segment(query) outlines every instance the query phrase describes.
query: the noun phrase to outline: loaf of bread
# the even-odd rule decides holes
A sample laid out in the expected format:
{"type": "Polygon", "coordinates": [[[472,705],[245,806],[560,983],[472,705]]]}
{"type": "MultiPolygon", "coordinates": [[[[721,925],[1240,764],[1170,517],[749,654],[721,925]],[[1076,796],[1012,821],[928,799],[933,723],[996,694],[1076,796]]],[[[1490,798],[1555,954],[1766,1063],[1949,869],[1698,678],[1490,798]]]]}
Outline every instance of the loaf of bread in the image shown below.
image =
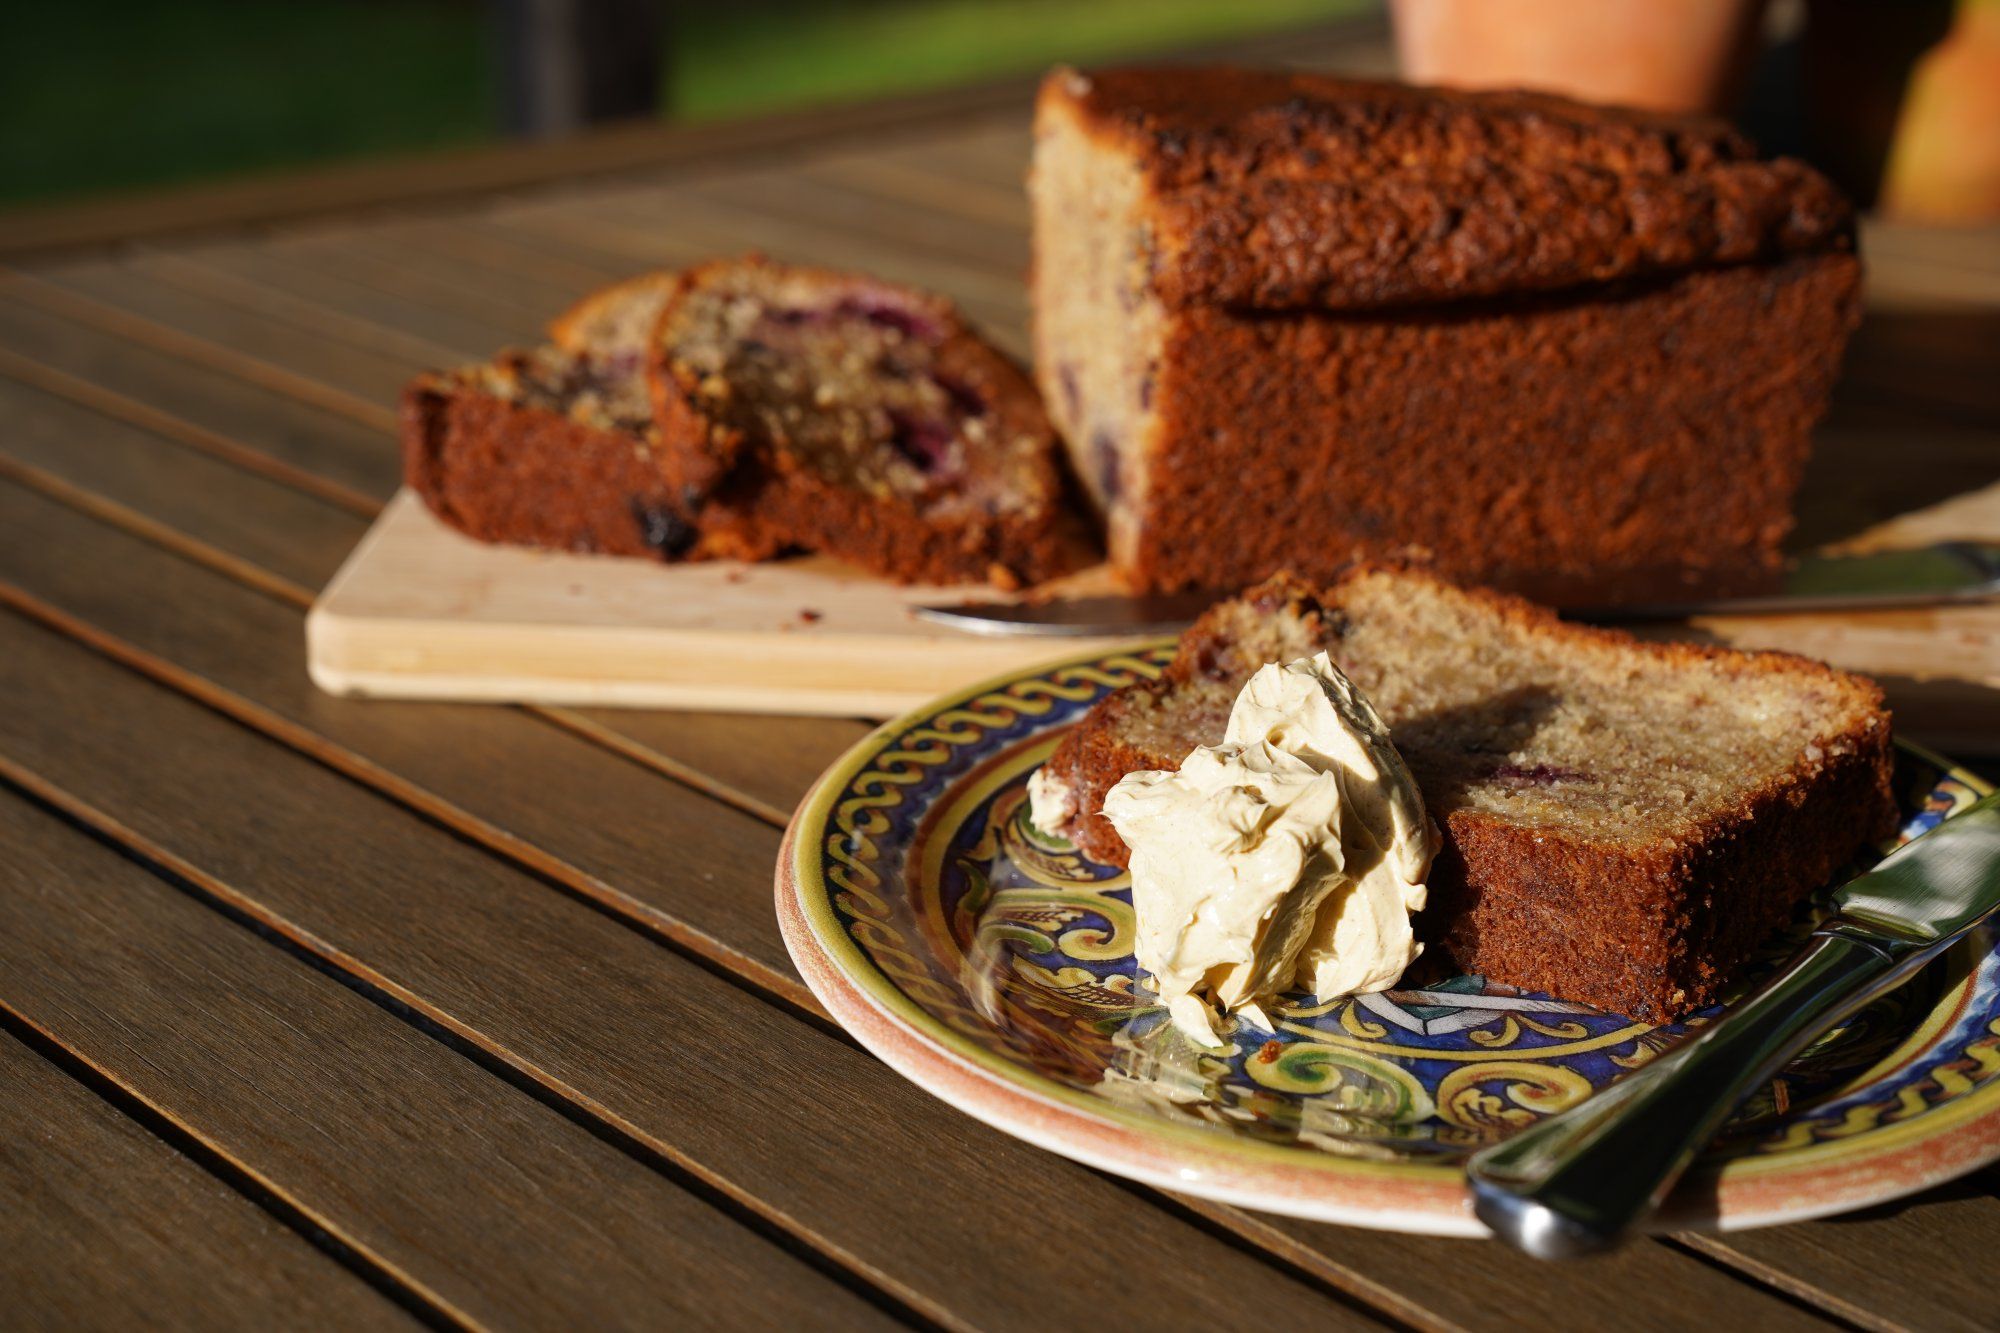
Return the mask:
{"type": "Polygon", "coordinates": [[[789,545],[843,557],[896,581],[946,583],[989,579],[1006,587],[1038,582],[1074,567],[1091,555],[1080,523],[1066,500],[1054,433],[1031,382],[1015,364],[968,328],[948,300],[867,277],[752,259],[707,263],[686,271],[668,298],[652,337],[651,378],[664,453],[680,492],[698,506],[701,531],[717,543],[740,542],[750,550],[789,545]]]}
{"type": "Polygon", "coordinates": [[[1514,597],[1457,586],[1421,569],[1360,566],[1323,592],[1285,575],[1214,607],[1185,636],[1163,677],[1107,695],[1067,736],[1044,769],[1067,836],[1095,860],[1124,865],[1127,851],[1100,811],[1105,793],[1130,770],[1175,768],[1194,746],[1219,743],[1236,693],[1259,666],[1326,650],[1380,712],[1446,839],[1419,929],[1465,972],[1657,1022],[1710,1003],[1750,953],[1869,841],[1892,831],[1890,720],[1874,683],[1791,655],[1642,642],[1622,633],[1576,626],[1514,597]]]}
{"type": "Polygon", "coordinates": [[[1352,551],[1427,546],[1443,570],[1574,604],[1643,600],[1754,588],[1774,569],[1809,445],[1859,305],[1851,209],[1823,177],[1796,161],[1766,160],[1722,122],[1619,111],[1530,94],[1454,93],[1278,72],[1174,69],[1052,73],[1038,98],[1032,178],[1036,375],[1080,477],[1106,521],[1112,563],[1136,588],[1241,587],[1284,567],[1323,579],[1352,551]]]}

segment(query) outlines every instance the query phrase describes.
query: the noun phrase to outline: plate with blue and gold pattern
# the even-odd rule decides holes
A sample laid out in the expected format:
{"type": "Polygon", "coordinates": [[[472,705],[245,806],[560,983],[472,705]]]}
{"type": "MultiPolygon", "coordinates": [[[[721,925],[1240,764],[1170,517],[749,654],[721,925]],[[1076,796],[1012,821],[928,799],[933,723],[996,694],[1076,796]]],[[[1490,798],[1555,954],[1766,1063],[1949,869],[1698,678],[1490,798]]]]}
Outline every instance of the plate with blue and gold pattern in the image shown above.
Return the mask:
{"type": "MultiPolygon", "coordinates": [[[[1465,976],[1325,1003],[1297,994],[1272,1011],[1278,1032],[1246,1034],[1222,1052],[1192,1046],[1164,1017],[1131,953],[1135,924],[1127,876],[1042,833],[1027,818],[1026,780],[1078,718],[1109,691],[1158,674],[1172,650],[1166,643],[1013,674],[939,700],[879,728],[828,770],[793,818],[777,866],[777,904],[787,943],[813,992],[851,1033],[899,1072],[978,1119],[1086,1164],[1169,1189],[1320,1220],[1437,1234],[1482,1235],[1462,1179],[1468,1154],[1584,1098],[1658,1056],[1715,1009],[1664,1028],[1465,976]]],[[[1744,1108],[1657,1221],[1662,1227],[1770,1225],[1879,1203],[1932,1185],[2000,1157],[2000,939],[1990,927],[1817,1042],[1744,1108]]],[[[1895,776],[1906,841],[1991,789],[1978,778],[1907,744],[1899,747],[1895,776]]],[[[1766,951],[1765,968],[1792,952],[1813,924],[1809,908],[1766,951]]]]}

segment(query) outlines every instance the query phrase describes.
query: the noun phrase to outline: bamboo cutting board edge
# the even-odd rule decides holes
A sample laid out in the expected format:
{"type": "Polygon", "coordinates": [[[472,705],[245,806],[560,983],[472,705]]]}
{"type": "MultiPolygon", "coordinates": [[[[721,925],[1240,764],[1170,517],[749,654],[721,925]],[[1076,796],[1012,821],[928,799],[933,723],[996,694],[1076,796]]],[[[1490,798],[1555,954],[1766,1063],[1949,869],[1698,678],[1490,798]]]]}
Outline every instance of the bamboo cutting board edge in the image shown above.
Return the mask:
{"type": "MultiPolygon", "coordinates": [[[[895,586],[829,561],[801,560],[752,567],[722,563],[676,566],[483,545],[447,529],[407,490],[393,500],[321,594],[307,617],[308,671],[315,684],[333,694],[360,697],[633,706],[841,716],[888,716],[994,675],[1058,660],[1114,651],[1133,640],[980,637],[924,625],[907,614],[912,603],[967,598],[969,590],[895,586]]],[[[1090,572],[1068,582],[1078,590],[1098,588],[1102,575],[1090,572]]]]}
{"type": "Polygon", "coordinates": [[[892,640],[822,639],[814,643],[813,666],[773,671],[768,639],[747,635],[704,635],[672,646],[642,634],[621,650],[612,631],[494,624],[460,635],[451,627],[428,628],[422,648],[411,650],[408,621],[329,616],[316,612],[308,617],[309,675],[321,690],[349,697],[595,706],[661,707],[720,711],[879,718],[901,713],[944,694],[1013,670],[1132,646],[1133,641],[1116,639],[1020,640],[1018,646],[990,648],[979,655],[956,654],[872,685],[836,683],[842,676],[880,670],[881,657],[908,652],[908,645],[892,640]],[[543,637],[547,669],[496,670],[486,665],[503,639],[517,633],[543,637]],[[593,674],[566,673],[557,659],[582,656],[594,659],[593,674]]]}
{"type": "MultiPolygon", "coordinates": [[[[715,564],[673,566],[482,545],[445,527],[407,490],[394,499],[323,592],[307,618],[308,664],[313,682],[331,693],[360,697],[656,707],[838,716],[887,716],[1000,673],[1127,646],[1129,639],[981,638],[925,625],[908,615],[910,604],[978,595],[966,589],[900,588],[827,560],[802,560],[755,566],[715,564]]],[[[2000,690],[2000,602],[1975,605],[1836,615],[1709,617],[1655,631],[1667,637],[1697,634],[1732,646],[1789,650],[1883,678],[1956,681],[2000,690]]],[[[1895,544],[2000,534],[2000,485],[1885,524],[1854,544],[1895,544]]],[[[1100,569],[1069,580],[1069,593],[1104,591],[1108,580],[1100,569]]]]}

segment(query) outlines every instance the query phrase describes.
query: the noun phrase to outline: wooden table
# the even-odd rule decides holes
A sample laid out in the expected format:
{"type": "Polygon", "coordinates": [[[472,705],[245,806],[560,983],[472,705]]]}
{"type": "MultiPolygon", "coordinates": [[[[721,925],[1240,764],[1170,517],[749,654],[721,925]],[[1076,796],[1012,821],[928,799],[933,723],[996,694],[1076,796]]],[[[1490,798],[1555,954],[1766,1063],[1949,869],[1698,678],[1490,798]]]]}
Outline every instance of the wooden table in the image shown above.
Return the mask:
{"type": "MultiPolygon", "coordinates": [[[[862,266],[950,292],[1012,348],[1023,349],[1025,92],[1018,86],[758,125],[603,137],[559,154],[501,153],[13,219],[0,232],[17,257],[0,289],[0,649],[0,1321],[53,1325],[613,1325],[1099,1327],[1993,1327],[1994,1172],[1864,1216],[1737,1235],[1663,1237],[1588,1266],[1532,1266],[1492,1244],[1408,1238],[1255,1215],[1114,1181],[981,1127],[874,1063],[822,1015],[786,960],[769,902],[780,825],[817,771],[865,730],[863,721],[349,702],[316,694],[303,670],[302,611],[398,484],[392,402],[408,374],[525,339],[572,296],[634,269],[761,245],[783,256],[862,266]],[[375,211],[216,234],[214,224],[361,202],[375,211]],[[148,243],[56,254],[121,232],[148,243]]],[[[1808,494],[1807,535],[1823,538],[1993,482],[2000,469],[2000,248],[1993,234],[1871,229],[1874,301],[1808,494]]],[[[1381,68],[1374,30],[1282,47],[1288,59],[1381,68]]],[[[1992,692],[1952,687],[1906,725],[1943,742],[1992,692]]]]}

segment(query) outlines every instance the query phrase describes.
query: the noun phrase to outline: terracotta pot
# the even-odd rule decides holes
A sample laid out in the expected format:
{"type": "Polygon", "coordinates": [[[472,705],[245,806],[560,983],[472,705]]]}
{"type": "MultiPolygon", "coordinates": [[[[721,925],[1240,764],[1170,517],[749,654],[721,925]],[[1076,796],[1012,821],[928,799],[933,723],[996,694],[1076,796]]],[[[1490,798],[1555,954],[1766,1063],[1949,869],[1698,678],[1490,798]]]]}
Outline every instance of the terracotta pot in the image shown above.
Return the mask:
{"type": "Polygon", "coordinates": [[[1978,223],[2000,219],[2000,0],[1961,0],[1957,20],[1946,39],[1921,59],[1912,72],[1892,146],[1882,193],[1883,211],[1905,219],[1951,223],[1978,223]]]}
{"type": "Polygon", "coordinates": [[[1391,0],[1394,29],[1403,76],[1413,82],[1470,88],[1523,87],[1562,93],[1587,100],[1677,111],[1726,111],[1736,98],[1765,7],[1765,0],[1391,0]]]}

